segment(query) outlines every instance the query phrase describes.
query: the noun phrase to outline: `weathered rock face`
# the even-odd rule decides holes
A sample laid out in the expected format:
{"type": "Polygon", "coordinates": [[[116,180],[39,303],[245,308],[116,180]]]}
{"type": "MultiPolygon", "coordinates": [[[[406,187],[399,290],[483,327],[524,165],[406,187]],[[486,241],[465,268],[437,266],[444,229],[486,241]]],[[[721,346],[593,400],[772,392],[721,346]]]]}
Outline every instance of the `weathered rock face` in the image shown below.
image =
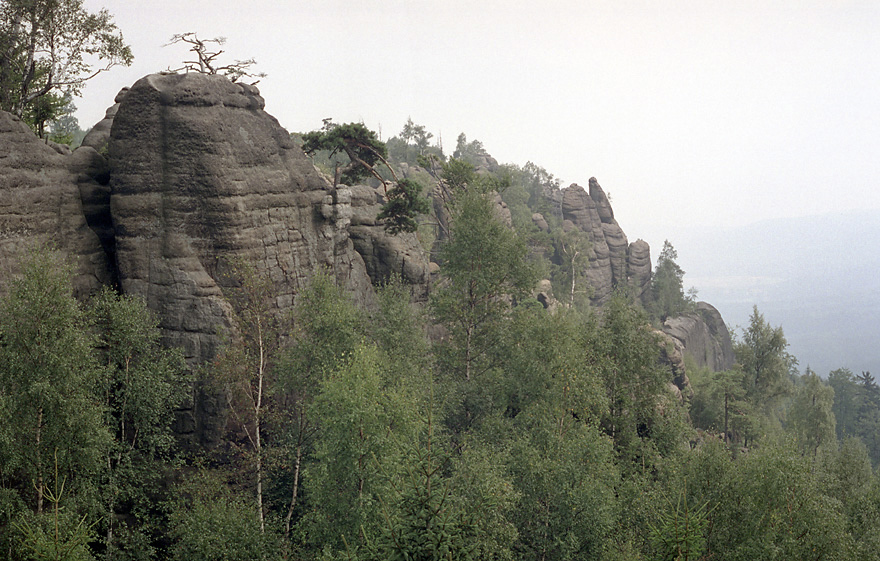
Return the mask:
{"type": "Polygon", "coordinates": [[[672,385],[679,389],[677,393],[681,396],[685,395],[689,396],[692,391],[689,385],[689,379],[687,375],[686,368],[684,361],[684,349],[681,342],[663,331],[652,330],[657,336],[660,347],[659,362],[669,368],[672,376],[672,385]]]}
{"type": "Polygon", "coordinates": [[[649,249],[646,242],[629,245],[626,236],[614,218],[613,211],[606,195],[594,177],[589,181],[589,193],[576,184],[562,190],[560,205],[564,230],[575,228],[587,234],[591,245],[587,274],[587,279],[592,290],[591,301],[596,305],[601,305],[607,302],[616,286],[634,282],[637,294],[641,295],[645,285],[649,283],[651,270],[649,249]],[[647,263],[647,274],[645,274],[645,263],[647,263]]]}
{"type": "Polygon", "coordinates": [[[641,301],[643,305],[648,306],[652,298],[650,287],[652,278],[652,267],[649,244],[643,240],[640,239],[630,244],[627,250],[627,275],[629,284],[634,293],[634,297],[641,301]]]}
{"type": "Polygon", "coordinates": [[[45,246],[56,249],[74,262],[74,291],[77,296],[82,297],[111,282],[110,268],[97,234],[88,225],[82,204],[78,179],[82,161],[64,154],[37,138],[24,123],[9,113],[0,111],[0,281],[11,278],[17,271],[17,263],[32,247],[45,246]]]}
{"type": "Polygon", "coordinates": [[[145,296],[148,306],[157,312],[167,343],[182,347],[187,358],[196,363],[213,358],[232,313],[222,291],[232,282],[225,273],[233,260],[242,259],[273,280],[278,312],[291,308],[295,295],[313,272],[326,268],[362,302],[371,298],[371,287],[364,263],[349,239],[348,228],[352,213],[350,189],[335,189],[319,174],[274,118],[263,111],[264,102],[255,87],[232,83],[224,77],[192,74],[153,74],[138,81],[122,98],[114,117],[109,140],[111,203],[119,277],[123,292],[145,296]]]}
{"type": "Polygon", "coordinates": [[[677,345],[681,346],[682,353],[690,354],[698,366],[708,368],[713,371],[721,371],[731,369],[735,361],[732,342],[729,332],[718,310],[706,302],[699,302],[695,311],[673,318],[667,319],[663,326],[663,332],[675,340],[677,345]]]}
{"type": "Polygon", "coordinates": [[[427,302],[430,285],[429,259],[415,233],[402,233],[390,236],[376,218],[384,201],[382,188],[375,189],[369,186],[360,185],[351,188],[352,196],[352,216],[349,230],[351,239],[357,252],[361,255],[371,280],[375,284],[386,282],[395,274],[411,287],[412,300],[416,302],[427,302]]]}

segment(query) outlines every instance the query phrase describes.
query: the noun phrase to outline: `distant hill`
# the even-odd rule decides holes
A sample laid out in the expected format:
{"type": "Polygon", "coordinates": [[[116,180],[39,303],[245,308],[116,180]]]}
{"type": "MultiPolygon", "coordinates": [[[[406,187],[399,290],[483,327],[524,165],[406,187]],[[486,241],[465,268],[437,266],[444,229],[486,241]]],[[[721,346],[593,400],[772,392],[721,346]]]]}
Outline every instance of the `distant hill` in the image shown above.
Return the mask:
{"type": "Polygon", "coordinates": [[[669,238],[678,251],[679,263],[686,272],[685,285],[697,287],[700,300],[708,301],[718,308],[731,328],[747,325],[752,306],[756,304],[770,324],[783,326],[792,353],[799,359],[801,371],[808,365],[824,377],[833,369],[846,366],[856,372],[866,370],[880,374],[880,282],[880,253],[876,250],[880,237],[880,209],[763,221],[743,227],[728,229],[695,228],[675,231],[676,239],[669,238]]]}

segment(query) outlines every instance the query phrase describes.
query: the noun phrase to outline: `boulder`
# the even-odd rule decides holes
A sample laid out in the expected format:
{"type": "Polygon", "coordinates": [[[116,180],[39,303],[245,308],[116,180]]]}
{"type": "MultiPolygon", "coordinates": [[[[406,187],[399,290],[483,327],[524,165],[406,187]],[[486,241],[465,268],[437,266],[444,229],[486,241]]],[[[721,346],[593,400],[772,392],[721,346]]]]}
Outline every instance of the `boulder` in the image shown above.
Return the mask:
{"type": "Polygon", "coordinates": [[[689,382],[684,361],[684,349],[682,345],[678,340],[664,332],[656,329],[652,331],[657,335],[657,340],[660,346],[659,363],[669,368],[672,375],[672,384],[679,390],[677,393],[680,397],[684,396],[689,397],[692,393],[689,382]]]}
{"type": "Polygon", "coordinates": [[[662,328],[663,332],[676,341],[677,345],[681,347],[683,353],[689,354],[698,366],[708,368],[713,371],[722,371],[732,369],[735,359],[732,342],[729,332],[718,310],[706,302],[699,302],[694,312],[689,312],[676,317],[667,319],[662,328]]]}
{"type": "Polygon", "coordinates": [[[532,221],[535,226],[540,230],[544,232],[549,232],[550,228],[548,223],[542,214],[538,213],[532,213],[532,221]]]}
{"type": "Polygon", "coordinates": [[[81,146],[92,148],[99,152],[105,153],[107,152],[113,121],[121,102],[129,88],[125,86],[116,96],[114,100],[114,104],[106,110],[105,117],[91,128],[81,142],[81,146]]]}
{"type": "Polygon", "coordinates": [[[79,164],[73,155],[63,153],[39,138],[19,119],[11,114],[0,111],[0,218],[0,280],[5,282],[18,272],[18,263],[32,248],[41,246],[55,249],[73,264],[73,286],[76,297],[84,297],[111,281],[109,261],[96,232],[90,228],[85,215],[77,179],[79,164]]]}

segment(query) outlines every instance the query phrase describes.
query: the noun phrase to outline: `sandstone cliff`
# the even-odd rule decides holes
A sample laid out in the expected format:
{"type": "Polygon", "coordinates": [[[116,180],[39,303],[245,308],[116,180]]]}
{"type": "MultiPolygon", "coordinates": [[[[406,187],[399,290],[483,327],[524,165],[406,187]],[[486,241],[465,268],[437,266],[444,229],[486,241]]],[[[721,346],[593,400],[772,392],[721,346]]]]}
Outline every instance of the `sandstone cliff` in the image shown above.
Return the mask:
{"type": "Polygon", "coordinates": [[[402,233],[390,236],[376,218],[385,199],[383,189],[362,185],[352,187],[352,216],[349,231],[354,247],[364,261],[367,272],[375,285],[386,282],[393,276],[398,276],[411,287],[412,300],[416,302],[427,302],[430,286],[430,278],[428,257],[421,245],[415,233],[402,233]]]}
{"type": "Polygon", "coordinates": [[[158,314],[168,342],[183,347],[186,357],[197,363],[212,358],[221,339],[220,331],[229,323],[230,308],[222,293],[228,278],[223,272],[235,258],[245,260],[273,280],[278,311],[291,308],[295,295],[314,271],[326,268],[363,303],[370,298],[370,281],[363,261],[354,248],[347,232],[351,214],[351,190],[344,188],[334,189],[316,170],[275,119],[263,111],[264,102],[255,87],[230,82],[224,77],[191,73],[148,76],[138,81],[123,97],[113,122],[109,140],[111,201],[119,278],[124,292],[142,295],[158,314]]]}
{"type": "Polygon", "coordinates": [[[594,177],[589,180],[589,194],[577,183],[550,195],[555,206],[559,207],[564,229],[575,228],[587,234],[591,246],[586,276],[592,291],[591,302],[600,306],[608,301],[615,287],[630,285],[636,297],[642,299],[646,297],[646,289],[650,285],[651,271],[650,251],[647,243],[641,240],[629,244],[626,236],[614,217],[613,211],[606,195],[594,177]]]}
{"type": "Polygon", "coordinates": [[[80,191],[98,185],[83,171],[89,169],[92,161],[87,151],[70,156],[64,148],[51,145],[37,138],[25,124],[11,114],[0,111],[0,217],[0,292],[4,281],[15,274],[18,261],[34,246],[48,246],[57,249],[74,267],[74,293],[83,296],[112,281],[111,267],[98,234],[90,228],[80,191]]]}
{"type": "Polygon", "coordinates": [[[718,310],[706,302],[698,302],[695,312],[689,312],[677,317],[667,319],[662,327],[662,331],[673,339],[682,354],[690,354],[698,367],[706,367],[713,371],[721,371],[731,369],[734,363],[734,355],[733,346],[730,334],[718,310]]]}

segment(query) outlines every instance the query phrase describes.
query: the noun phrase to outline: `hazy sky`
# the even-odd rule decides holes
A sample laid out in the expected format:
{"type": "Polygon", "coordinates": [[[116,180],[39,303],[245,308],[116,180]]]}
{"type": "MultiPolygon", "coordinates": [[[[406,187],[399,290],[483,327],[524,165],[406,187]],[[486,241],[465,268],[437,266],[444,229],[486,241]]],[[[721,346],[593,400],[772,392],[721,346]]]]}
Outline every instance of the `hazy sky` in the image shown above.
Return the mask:
{"type": "Polygon", "coordinates": [[[641,237],[650,242],[655,258],[665,237],[675,242],[677,225],[735,226],[770,217],[807,215],[832,210],[880,208],[880,1],[629,1],[334,0],[252,1],[203,0],[85,0],[88,9],[108,8],[134,50],[134,66],[116,69],[93,80],[77,103],[83,128],[99,120],[118,89],[149,73],[179,65],[189,54],[182,45],[162,47],[174,33],[196,31],[204,38],[226,36],[229,59],[254,57],[267,76],[258,84],[270,112],[290,131],[316,130],[326,116],[339,122],[362,121],[386,138],[400,131],[408,116],[429,129],[451,153],[458,133],[480,140],[499,161],[520,164],[532,160],[568,183],[586,184],[593,175],[611,196],[617,219],[631,240],[641,237]]]}

